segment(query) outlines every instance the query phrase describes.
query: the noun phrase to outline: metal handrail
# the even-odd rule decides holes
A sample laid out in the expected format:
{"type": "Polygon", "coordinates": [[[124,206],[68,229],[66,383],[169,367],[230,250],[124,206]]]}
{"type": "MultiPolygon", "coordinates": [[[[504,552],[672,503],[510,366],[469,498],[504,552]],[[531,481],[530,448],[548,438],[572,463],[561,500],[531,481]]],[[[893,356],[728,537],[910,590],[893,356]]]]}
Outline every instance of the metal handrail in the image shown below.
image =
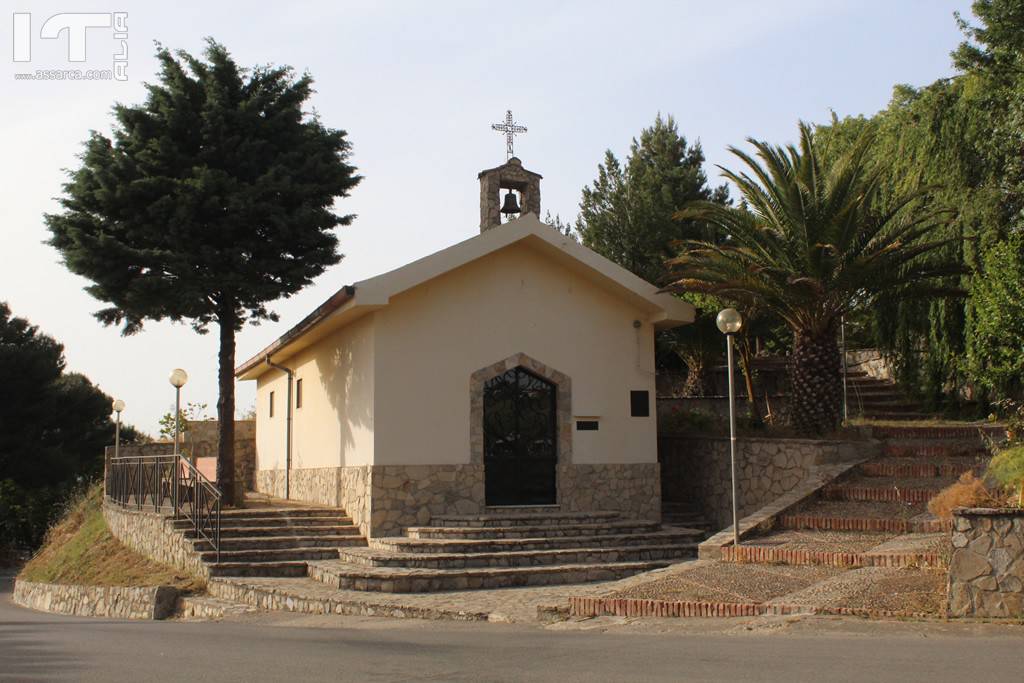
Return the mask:
{"type": "Polygon", "coordinates": [[[125,508],[134,507],[139,510],[151,506],[155,512],[170,512],[175,520],[184,518],[191,522],[195,536],[209,542],[216,554],[217,564],[220,556],[221,492],[188,459],[179,454],[158,454],[137,456],[120,456],[109,459],[105,476],[105,494],[107,499],[125,508]]]}

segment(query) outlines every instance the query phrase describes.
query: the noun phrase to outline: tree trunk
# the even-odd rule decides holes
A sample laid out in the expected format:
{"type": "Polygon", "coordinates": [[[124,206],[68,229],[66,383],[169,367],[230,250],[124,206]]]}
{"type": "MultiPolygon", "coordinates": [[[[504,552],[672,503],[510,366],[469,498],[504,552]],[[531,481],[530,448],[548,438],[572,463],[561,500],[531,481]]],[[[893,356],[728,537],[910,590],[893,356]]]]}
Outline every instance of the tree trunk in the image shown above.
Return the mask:
{"type": "Polygon", "coordinates": [[[801,433],[811,435],[828,433],[837,429],[840,419],[842,387],[840,372],[841,363],[835,326],[831,325],[823,334],[813,335],[804,331],[795,331],[790,370],[791,396],[791,415],[794,427],[801,433]]]}
{"type": "Polygon", "coordinates": [[[236,504],[234,442],[234,371],[236,315],[233,306],[225,306],[218,316],[219,330],[218,376],[219,392],[217,411],[219,426],[219,441],[216,474],[217,484],[225,504],[232,505],[236,504]]]}

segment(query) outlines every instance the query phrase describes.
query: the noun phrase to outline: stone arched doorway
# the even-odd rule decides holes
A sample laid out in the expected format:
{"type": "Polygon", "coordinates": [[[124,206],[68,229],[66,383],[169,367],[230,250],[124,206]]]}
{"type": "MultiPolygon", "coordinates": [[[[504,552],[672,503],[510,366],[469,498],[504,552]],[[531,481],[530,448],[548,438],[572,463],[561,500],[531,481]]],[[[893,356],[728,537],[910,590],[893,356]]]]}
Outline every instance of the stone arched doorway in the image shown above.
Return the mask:
{"type": "Polygon", "coordinates": [[[485,485],[485,505],[492,506],[554,505],[558,503],[558,473],[571,459],[570,415],[571,391],[568,377],[523,354],[516,355],[472,374],[471,382],[471,462],[483,466],[485,485]]]}

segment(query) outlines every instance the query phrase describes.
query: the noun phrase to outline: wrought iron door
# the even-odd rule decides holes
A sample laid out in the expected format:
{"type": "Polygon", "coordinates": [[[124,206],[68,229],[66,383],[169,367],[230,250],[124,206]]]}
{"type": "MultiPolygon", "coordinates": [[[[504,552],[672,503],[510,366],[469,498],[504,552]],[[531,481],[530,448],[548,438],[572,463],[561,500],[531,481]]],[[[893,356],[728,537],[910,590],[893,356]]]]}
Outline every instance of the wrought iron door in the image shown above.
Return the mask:
{"type": "Polygon", "coordinates": [[[486,504],[491,505],[527,505],[554,504],[556,500],[557,431],[556,414],[556,386],[521,367],[516,367],[486,382],[483,395],[484,451],[486,504]]]}

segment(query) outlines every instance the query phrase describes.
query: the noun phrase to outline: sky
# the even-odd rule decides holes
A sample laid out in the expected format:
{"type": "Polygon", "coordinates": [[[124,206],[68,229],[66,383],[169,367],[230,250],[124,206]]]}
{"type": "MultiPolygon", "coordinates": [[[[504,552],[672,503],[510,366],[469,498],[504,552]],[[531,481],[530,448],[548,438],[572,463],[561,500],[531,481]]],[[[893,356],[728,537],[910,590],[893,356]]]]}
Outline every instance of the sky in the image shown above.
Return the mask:
{"type": "MultiPolygon", "coordinates": [[[[795,140],[797,121],[826,122],[831,115],[871,115],[886,106],[894,84],[923,85],[952,74],[949,55],[962,38],[952,13],[970,17],[969,1],[942,0],[798,0],[630,2],[396,2],[140,2],[92,0],[86,8],[112,24],[85,29],[84,62],[69,62],[79,32],[69,29],[45,39],[40,33],[69,22],[52,15],[83,11],[80,3],[5,0],[0,35],[0,127],[4,162],[0,170],[0,301],[64,344],[68,370],[86,374],[108,394],[126,401],[125,421],[155,435],[159,416],[173,410],[174,394],[166,375],[178,366],[190,373],[181,400],[207,405],[207,415],[216,415],[216,334],[198,335],[186,324],[148,323],[142,333],[124,338],[116,327],[103,327],[91,314],[105,306],[82,290],[89,282],[68,272],[47,240],[43,214],[56,211],[62,184],[91,129],[110,134],[112,103],[140,103],[155,72],[154,43],[198,53],[208,35],[227,46],[240,65],[286,64],[313,75],[317,92],[309,103],[327,126],[347,130],[362,183],[335,209],[358,217],[338,234],[344,259],[295,296],[272,303],[281,321],[243,329],[236,344],[239,363],[260,350],[342,286],[391,269],[477,234],[479,223],[478,172],[505,162],[505,138],[489,128],[510,110],[528,132],[516,138],[516,153],[527,168],[542,174],[542,211],[574,219],[583,187],[593,181],[606,148],[624,158],[631,140],[660,113],[673,115],[684,137],[703,146],[711,179],[718,184],[716,165],[735,166],[727,148],[752,137],[782,144],[795,140]],[[126,80],[23,80],[15,74],[68,69],[115,70],[126,80]]],[[[237,384],[238,411],[253,406],[254,382],[237,384]]]]}

